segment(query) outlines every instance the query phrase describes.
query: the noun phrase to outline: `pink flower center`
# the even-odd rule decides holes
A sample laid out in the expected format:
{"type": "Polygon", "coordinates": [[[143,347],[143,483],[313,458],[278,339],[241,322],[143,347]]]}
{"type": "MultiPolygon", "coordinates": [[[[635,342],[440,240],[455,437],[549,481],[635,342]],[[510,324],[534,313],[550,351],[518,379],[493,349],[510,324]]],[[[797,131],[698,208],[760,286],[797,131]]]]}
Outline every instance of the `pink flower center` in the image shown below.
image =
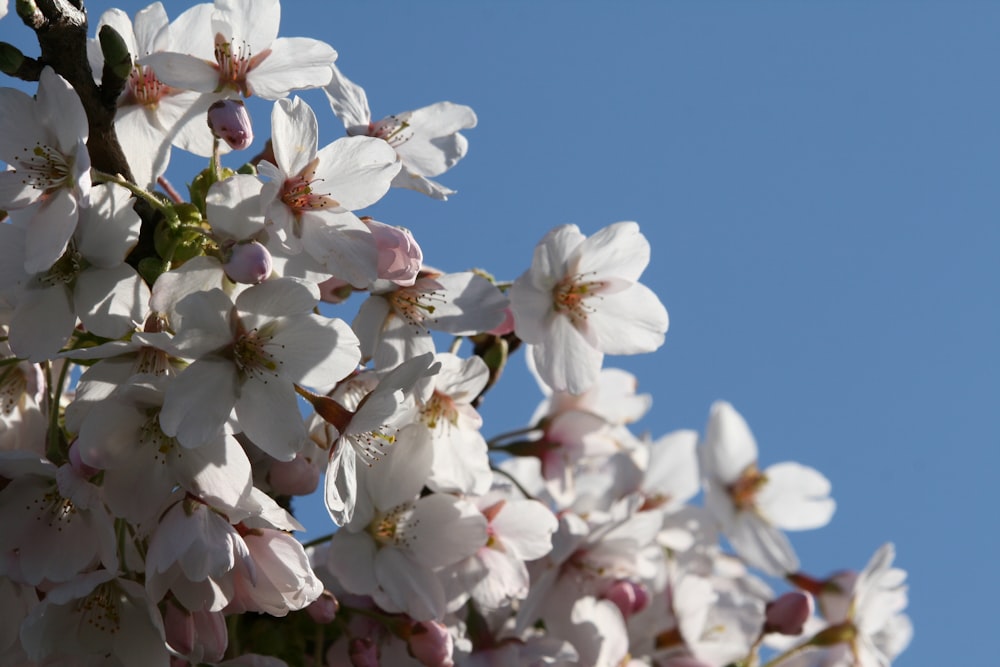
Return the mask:
{"type": "Polygon", "coordinates": [[[595,297],[597,293],[605,284],[600,281],[586,281],[584,273],[563,278],[552,290],[554,312],[563,314],[570,318],[575,327],[585,323],[589,315],[597,311],[587,300],[595,297]]]}
{"type": "Polygon", "coordinates": [[[139,65],[133,67],[126,85],[125,93],[122,100],[122,105],[138,105],[151,108],[155,108],[163,98],[172,95],[175,91],[158,79],[152,69],[139,65]]]}
{"type": "Polygon", "coordinates": [[[452,398],[439,392],[435,391],[433,395],[427,402],[421,413],[422,419],[429,428],[436,428],[439,421],[443,419],[455,425],[458,419],[458,411],[452,398]]]}
{"type": "Polygon", "coordinates": [[[250,97],[253,92],[247,80],[247,75],[269,56],[271,52],[269,48],[253,56],[251,46],[245,42],[237,45],[225,38],[220,32],[215,35],[215,43],[214,54],[219,75],[219,82],[218,91],[228,88],[239,92],[245,97],[250,97]]]}
{"type": "Polygon", "coordinates": [[[22,183],[46,194],[64,187],[69,188],[73,186],[72,169],[72,161],[57,149],[47,145],[37,144],[33,147],[23,147],[21,157],[15,159],[14,166],[16,171],[22,176],[22,183]]]}
{"type": "Polygon", "coordinates": [[[297,216],[303,211],[329,209],[339,207],[339,203],[327,194],[321,194],[313,191],[313,184],[321,180],[315,178],[315,172],[319,159],[315,158],[296,176],[288,178],[283,185],[281,199],[297,216]]]}
{"type": "Polygon", "coordinates": [[[396,315],[402,318],[418,332],[422,332],[425,328],[424,322],[432,316],[436,310],[435,301],[443,302],[443,293],[425,287],[419,288],[415,287],[396,290],[387,297],[392,308],[396,315]]]}
{"type": "Polygon", "coordinates": [[[393,115],[385,118],[379,121],[369,123],[368,136],[382,139],[394,147],[398,146],[404,143],[413,136],[413,132],[408,121],[402,119],[397,116],[393,115]]]}
{"type": "Polygon", "coordinates": [[[735,507],[739,510],[747,510],[754,507],[756,495],[767,482],[766,476],[757,468],[756,464],[751,464],[742,472],[740,477],[727,488],[729,494],[735,507]]]}

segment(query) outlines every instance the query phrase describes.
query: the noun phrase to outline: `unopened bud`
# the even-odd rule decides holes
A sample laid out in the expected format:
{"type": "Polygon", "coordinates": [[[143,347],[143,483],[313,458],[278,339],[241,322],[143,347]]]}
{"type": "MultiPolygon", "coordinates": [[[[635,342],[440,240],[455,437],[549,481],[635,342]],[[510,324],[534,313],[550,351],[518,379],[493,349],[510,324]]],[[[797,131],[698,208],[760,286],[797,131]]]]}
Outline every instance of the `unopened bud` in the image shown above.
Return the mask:
{"type": "Polygon", "coordinates": [[[353,291],[352,284],[334,277],[332,277],[320,283],[319,282],[320,300],[327,303],[336,304],[344,301],[352,295],[353,291]]]}
{"type": "Polygon", "coordinates": [[[319,483],[320,473],[319,468],[300,454],[290,461],[274,461],[271,465],[268,475],[268,481],[271,486],[272,491],[280,495],[289,496],[300,496],[307,495],[315,491],[319,483]]]}
{"type": "Polygon", "coordinates": [[[5,42],[0,42],[0,72],[9,75],[15,75],[21,67],[25,58],[22,52],[14,46],[5,42]]]}
{"type": "Polygon", "coordinates": [[[86,479],[90,479],[100,472],[100,469],[92,467],[82,460],[79,447],[75,441],[69,448],[69,461],[72,468],[77,474],[86,479]]]}
{"type": "Polygon", "coordinates": [[[317,624],[327,624],[333,621],[339,610],[339,603],[335,596],[329,591],[324,590],[321,595],[306,608],[309,615],[317,624]]]}
{"type": "Polygon", "coordinates": [[[764,629],[764,633],[777,633],[785,635],[796,636],[802,633],[804,624],[811,617],[813,610],[813,600],[809,594],[799,591],[792,591],[784,594],[767,604],[766,609],[764,629]]]}
{"type": "Polygon", "coordinates": [[[378,278],[390,281],[396,285],[405,287],[413,285],[421,268],[423,258],[422,251],[410,232],[405,229],[392,226],[367,218],[362,218],[373,234],[378,254],[378,265],[377,270],[378,278]]]}
{"type": "Polygon", "coordinates": [[[613,602],[619,609],[625,619],[645,608],[649,601],[648,593],[642,584],[626,580],[617,580],[604,591],[603,598],[613,602]]]}
{"type": "Polygon", "coordinates": [[[380,667],[379,651],[377,646],[370,638],[355,638],[350,641],[349,648],[349,658],[353,667],[380,667]]]}
{"type": "Polygon", "coordinates": [[[119,79],[124,80],[128,78],[131,73],[133,66],[132,56],[124,39],[111,25],[104,24],[99,31],[98,38],[105,65],[119,79]]]}
{"type": "Polygon", "coordinates": [[[453,649],[453,640],[446,627],[439,623],[432,621],[416,622],[411,626],[409,637],[407,639],[409,654],[426,667],[453,667],[454,663],[452,659],[453,649]]]}
{"type": "Polygon", "coordinates": [[[251,120],[243,102],[239,100],[226,99],[215,102],[208,108],[208,125],[214,136],[224,140],[233,150],[242,150],[250,146],[253,141],[253,133],[251,120]]]}
{"type": "Polygon", "coordinates": [[[233,282],[248,284],[258,284],[262,282],[272,273],[272,258],[269,251],[257,241],[247,243],[237,244],[233,246],[228,260],[223,267],[226,274],[233,282]]]}

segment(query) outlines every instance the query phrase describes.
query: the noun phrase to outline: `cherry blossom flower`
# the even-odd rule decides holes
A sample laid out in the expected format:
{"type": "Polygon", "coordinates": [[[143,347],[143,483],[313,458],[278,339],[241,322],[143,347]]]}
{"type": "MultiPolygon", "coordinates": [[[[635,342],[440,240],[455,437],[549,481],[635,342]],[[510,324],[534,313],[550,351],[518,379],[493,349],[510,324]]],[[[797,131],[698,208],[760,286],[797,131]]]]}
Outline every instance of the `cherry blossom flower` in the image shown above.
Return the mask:
{"type": "Polygon", "coordinates": [[[37,273],[51,267],[64,252],[77,224],[80,208],[88,206],[90,187],[90,160],[86,145],[88,137],[88,121],[82,104],[72,87],[49,67],[45,67],[40,76],[36,98],[13,88],[0,88],[0,159],[13,168],[0,173],[0,208],[8,211],[25,209],[26,241],[19,259],[27,273],[37,273]]]}
{"type": "Polygon", "coordinates": [[[376,137],[385,141],[397,152],[403,166],[392,182],[392,186],[412,189],[443,201],[456,192],[430,179],[443,173],[452,167],[468,152],[468,142],[459,131],[474,128],[477,123],[476,115],[470,107],[449,102],[441,102],[415,110],[392,115],[373,123],[364,89],[345,77],[333,64],[333,78],[324,89],[334,112],[343,122],[348,134],[376,137]]]}
{"type": "Polygon", "coordinates": [[[532,346],[531,353],[539,374],[548,386],[575,394],[583,393],[597,381],[604,354],[634,354],[653,351],[662,344],[668,325],[667,312],[654,293],[636,280],[649,262],[649,245],[635,222],[620,222],[605,228],[589,238],[584,236],[575,225],[564,225],[550,232],[536,247],[531,268],[516,280],[510,292],[517,336],[532,346]]]}
{"type": "Polygon", "coordinates": [[[319,299],[317,286],[290,278],[276,278],[248,288],[237,296],[235,303],[221,290],[195,293],[184,298],[178,306],[185,325],[173,341],[183,355],[197,359],[168,386],[159,419],[164,432],[187,447],[197,447],[220,433],[226,420],[234,409],[241,429],[256,445],[279,460],[290,460],[302,447],[307,435],[297,407],[294,383],[310,386],[327,386],[354,370],[360,357],[356,336],[342,321],[315,315],[312,311],[319,299]]]}
{"type": "Polygon", "coordinates": [[[376,246],[369,228],[350,211],[372,205],[385,194],[399,166],[392,150],[382,142],[362,137],[342,138],[318,150],[318,129],[314,113],[303,100],[278,100],[272,111],[272,136],[275,164],[265,161],[259,165],[259,173],[267,179],[261,194],[263,211],[291,252],[307,252],[327,268],[329,273],[358,287],[365,287],[378,277],[376,246]]]}
{"type": "Polygon", "coordinates": [[[717,402],[712,407],[704,441],[700,449],[702,474],[705,482],[706,506],[713,514],[735,550],[748,564],[774,576],[783,576],[798,569],[799,562],[789,542],[781,530],[802,530],[820,527],[828,523],[835,509],[835,502],[829,497],[830,483],[823,475],[814,469],[791,462],[776,464],[762,471],[758,468],[756,441],[742,416],[729,403],[717,402]]]}
{"type": "Polygon", "coordinates": [[[307,38],[277,38],[281,12],[279,0],[216,0],[214,5],[197,5],[180,16],[171,24],[171,46],[176,52],[154,53],[139,62],[153,67],[161,81],[173,87],[206,93],[237,94],[247,97],[255,94],[265,99],[275,100],[286,96],[292,90],[319,87],[328,83],[333,75],[330,67],[337,57],[336,51],[323,41],[307,38]]]}

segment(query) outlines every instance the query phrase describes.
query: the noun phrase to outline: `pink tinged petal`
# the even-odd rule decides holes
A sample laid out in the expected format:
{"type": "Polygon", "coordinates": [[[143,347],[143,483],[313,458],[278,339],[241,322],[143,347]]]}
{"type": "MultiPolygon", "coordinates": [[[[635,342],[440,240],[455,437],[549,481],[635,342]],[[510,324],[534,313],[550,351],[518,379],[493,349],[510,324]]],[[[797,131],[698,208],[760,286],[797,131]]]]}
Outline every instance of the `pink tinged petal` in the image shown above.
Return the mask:
{"type": "Polygon", "coordinates": [[[120,400],[105,400],[96,404],[84,421],[78,435],[77,446],[82,461],[88,465],[101,469],[112,469],[128,464],[130,455],[135,450],[140,431],[147,418],[132,405],[120,400]]]}
{"type": "Polygon", "coordinates": [[[383,548],[375,555],[375,571],[379,584],[391,601],[407,612],[413,620],[422,621],[441,619],[445,612],[445,599],[443,586],[434,573],[425,565],[412,555],[394,548],[383,548]]]}
{"type": "Polygon", "coordinates": [[[473,504],[450,495],[435,493],[421,498],[415,502],[408,534],[412,534],[413,540],[410,549],[420,562],[431,568],[446,566],[470,556],[487,542],[487,520],[473,504]]]}
{"type": "Polygon", "coordinates": [[[554,311],[552,290],[545,291],[537,289],[529,279],[528,274],[524,274],[516,280],[510,291],[510,305],[514,320],[514,327],[519,338],[530,344],[538,344],[543,342],[551,329],[554,319],[564,317],[554,311]]]}
{"type": "Polygon", "coordinates": [[[21,295],[11,323],[9,343],[14,354],[19,357],[24,357],[33,362],[40,362],[54,357],[69,338],[76,322],[76,318],[68,289],[62,285],[56,285],[52,287],[29,289],[21,295]]]}
{"type": "Polygon", "coordinates": [[[88,331],[106,338],[119,338],[141,323],[149,300],[149,289],[133,268],[126,263],[112,269],[87,269],[78,276],[74,296],[74,302],[77,313],[88,331]]]}
{"type": "Polygon", "coordinates": [[[75,90],[67,81],[57,74],[49,67],[45,67],[41,73],[36,101],[36,121],[55,133],[57,149],[65,155],[71,155],[76,151],[80,141],[87,142],[89,127],[86,113],[75,90]]]}
{"type": "Polygon", "coordinates": [[[345,128],[359,127],[366,127],[371,121],[371,114],[365,90],[345,77],[334,63],[331,67],[333,73],[330,81],[324,89],[334,114],[343,122],[345,128]]]}
{"type": "Polygon", "coordinates": [[[330,67],[337,58],[337,52],[329,45],[324,42],[309,38],[279,38],[274,41],[267,57],[247,74],[247,80],[252,93],[266,99],[277,99],[285,96],[293,90],[323,87],[331,80],[332,74],[330,67]]]}
{"type": "Polygon", "coordinates": [[[829,495],[831,488],[830,482],[815,469],[791,462],[770,465],[764,472],[766,482],[756,496],[756,505],[759,512],[776,527],[786,530],[803,530],[819,528],[826,525],[830,520],[835,510],[835,502],[829,495]]]}
{"type": "Polygon", "coordinates": [[[763,519],[749,512],[742,512],[737,515],[735,524],[726,532],[726,536],[739,556],[750,566],[757,568],[770,576],[781,577],[799,570],[799,561],[787,537],[778,529],[763,519]]]}
{"type": "Polygon", "coordinates": [[[375,568],[376,544],[370,535],[366,532],[353,533],[346,530],[341,530],[334,534],[327,552],[326,566],[348,592],[360,595],[371,595],[378,587],[375,568]]]}
{"type": "Polygon", "coordinates": [[[393,179],[391,183],[391,187],[403,188],[413,190],[429,196],[440,201],[447,201],[448,197],[457,193],[457,191],[453,190],[414,172],[408,168],[405,162],[402,162],[400,171],[393,179]]]}
{"type": "Polygon", "coordinates": [[[593,297],[595,311],[587,320],[588,327],[592,328],[601,349],[607,354],[638,354],[654,351],[662,345],[669,324],[668,313],[656,295],[648,288],[638,283],[623,292],[603,298],[593,297]]]}
{"type": "Polygon", "coordinates": [[[213,230],[222,232],[231,239],[238,240],[248,239],[264,230],[264,217],[261,211],[261,182],[252,175],[237,174],[227,179],[214,184],[210,189],[206,198],[207,216],[213,230]]]}
{"type": "Polygon", "coordinates": [[[208,357],[197,360],[168,385],[160,415],[161,428],[168,435],[175,436],[182,445],[189,448],[198,447],[219,436],[236,401],[240,389],[238,372],[231,361],[215,357],[208,357]]]}
{"type": "Polygon", "coordinates": [[[502,606],[511,598],[522,599],[527,596],[530,582],[528,571],[523,561],[510,554],[490,548],[484,548],[476,555],[488,575],[474,585],[472,593],[476,602],[490,609],[496,609],[502,606]]]}
{"type": "Polygon", "coordinates": [[[701,452],[704,475],[718,479],[723,484],[730,484],[737,480],[744,470],[749,466],[756,463],[758,455],[757,444],[744,418],[727,402],[719,401],[712,405],[701,452]]]}
{"type": "Polygon", "coordinates": [[[48,270],[63,254],[78,222],[78,202],[67,189],[59,189],[50,197],[42,201],[34,211],[33,219],[28,223],[26,251],[24,266],[27,273],[38,273],[48,270]]]}
{"type": "Polygon", "coordinates": [[[133,208],[134,200],[126,188],[111,184],[102,184],[94,187],[91,196],[90,207],[80,210],[80,220],[76,236],[77,250],[90,264],[106,269],[118,267],[124,262],[125,258],[138,241],[141,219],[133,208]]]}
{"type": "Polygon", "coordinates": [[[537,371],[542,379],[555,390],[566,391],[572,394],[580,394],[594,385],[597,381],[603,360],[603,353],[590,345],[566,317],[556,317],[552,324],[551,331],[543,342],[532,346],[532,352],[537,371]]]}
{"type": "Polygon", "coordinates": [[[298,409],[297,398],[291,383],[280,378],[273,378],[265,382],[251,378],[242,384],[235,406],[236,415],[245,435],[264,451],[279,460],[286,461],[293,459],[296,453],[301,450],[307,437],[306,430],[298,409]]]}
{"type": "Polygon", "coordinates": [[[214,32],[221,32],[226,39],[250,44],[256,51],[268,48],[277,36],[280,22],[281,10],[278,0],[255,0],[251,1],[229,0],[215,0],[215,11],[212,16],[212,27],[214,32]]]}
{"type": "Polygon", "coordinates": [[[315,114],[306,102],[296,96],[293,100],[281,99],[273,106],[271,119],[273,148],[277,165],[283,174],[282,179],[298,175],[316,156],[318,145],[318,128],[315,114]]]}
{"type": "Polygon", "coordinates": [[[650,246],[644,235],[640,232],[638,223],[632,222],[618,222],[602,229],[582,242],[574,254],[576,261],[575,268],[578,273],[593,273],[596,279],[606,276],[612,276],[635,282],[649,263],[650,255],[650,246]]]}
{"type": "Polygon", "coordinates": [[[219,72],[214,64],[191,55],[171,52],[158,52],[140,59],[139,64],[150,67],[154,70],[160,81],[172,87],[204,93],[212,93],[219,87],[219,72]]]}
{"type": "Polygon", "coordinates": [[[393,177],[398,173],[400,166],[395,152],[385,141],[370,137],[346,137],[337,140],[321,149],[317,154],[318,161],[315,177],[321,181],[316,188],[328,194],[346,210],[357,210],[368,206],[379,200],[388,190],[393,177]]]}
{"type": "Polygon", "coordinates": [[[552,548],[552,536],[558,528],[558,521],[553,513],[540,502],[531,500],[508,501],[490,524],[494,534],[503,546],[504,550],[525,561],[535,560],[548,554],[552,548]]]}

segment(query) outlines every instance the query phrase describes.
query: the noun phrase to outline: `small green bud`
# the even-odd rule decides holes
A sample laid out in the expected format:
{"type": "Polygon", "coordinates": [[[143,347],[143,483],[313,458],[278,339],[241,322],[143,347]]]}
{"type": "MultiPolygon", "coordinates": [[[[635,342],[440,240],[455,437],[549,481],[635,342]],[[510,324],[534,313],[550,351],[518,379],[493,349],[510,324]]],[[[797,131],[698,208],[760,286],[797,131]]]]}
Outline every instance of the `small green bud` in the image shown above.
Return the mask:
{"type": "Polygon", "coordinates": [[[98,35],[102,53],[105,61],[105,67],[110,68],[114,75],[122,80],[127,79],[132,71],[133,62],[126,43],[119,33],[109,25],[103,25],[100,30],[98,35]]]}
{"type": "Polygon", "coordinates": [[[153,285],[158,277],[168,269],[167,264],[157,257],[145,257],[139,261],[137,269],[140,275],[148,285],[153,285]]]}
{"type": "Polygon", "coordinates": [[[0,42],[0,70],[5,74],[13,76],[19,71],[25,59],[25,57],[21,51],[14,46],[5,42],[0,42]]]}

